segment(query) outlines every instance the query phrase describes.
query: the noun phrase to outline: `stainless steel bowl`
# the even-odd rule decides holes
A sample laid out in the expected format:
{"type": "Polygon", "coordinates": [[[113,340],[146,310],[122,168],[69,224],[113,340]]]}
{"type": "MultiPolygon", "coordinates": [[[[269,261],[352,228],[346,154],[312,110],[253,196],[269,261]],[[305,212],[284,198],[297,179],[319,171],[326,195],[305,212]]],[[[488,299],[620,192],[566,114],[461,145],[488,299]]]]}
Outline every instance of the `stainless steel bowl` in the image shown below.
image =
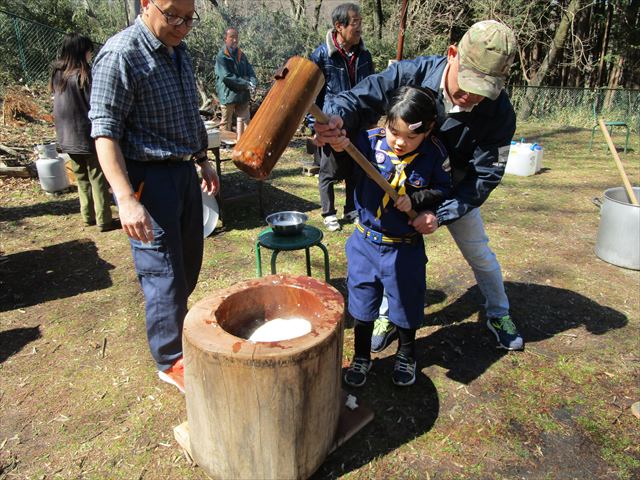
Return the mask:
{"type": "Polygon", "coordinates": [[[275,234],[288,236],[289,235],[295,235],[301,233],[308,218],[307,215],[301,212],[293,211],[283,211],[271,214],[265,218],[267,222],[275,234]]]}

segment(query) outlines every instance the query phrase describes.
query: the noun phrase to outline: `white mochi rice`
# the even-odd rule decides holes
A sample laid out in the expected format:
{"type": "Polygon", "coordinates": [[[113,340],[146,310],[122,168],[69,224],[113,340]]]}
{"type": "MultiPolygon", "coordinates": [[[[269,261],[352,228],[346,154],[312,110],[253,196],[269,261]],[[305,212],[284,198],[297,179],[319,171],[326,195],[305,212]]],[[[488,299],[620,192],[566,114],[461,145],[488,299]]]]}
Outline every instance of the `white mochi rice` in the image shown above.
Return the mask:
{"type": "Polygon", "coordinates": [[[311,323],[303,317],[292,317],[287,319],[281,318],[277,318],[267,321],[259,327],[249,336],[248,340],[255,342],[273,342],[287,340],[299,337],[307,334],[311,332],[311,323]]]}

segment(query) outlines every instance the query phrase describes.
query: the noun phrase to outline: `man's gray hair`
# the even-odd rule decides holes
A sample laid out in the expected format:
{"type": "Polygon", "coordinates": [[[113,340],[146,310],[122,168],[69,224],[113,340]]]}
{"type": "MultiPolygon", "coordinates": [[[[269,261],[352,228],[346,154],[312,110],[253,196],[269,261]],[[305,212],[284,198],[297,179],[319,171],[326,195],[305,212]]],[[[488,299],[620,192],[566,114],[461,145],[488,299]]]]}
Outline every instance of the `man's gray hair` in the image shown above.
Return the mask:
{"type": "Polygon", "coordinates": [[[345,3],[339,5],[335,7],[331,14],[332,18],[332,25],[335,29],[335,24],[338,23],[346,27],[349,23],[349,17],[348,12],[351,11],[358,15],[360,14],[360,8],[357,4],[351,3],[345,3]]]}

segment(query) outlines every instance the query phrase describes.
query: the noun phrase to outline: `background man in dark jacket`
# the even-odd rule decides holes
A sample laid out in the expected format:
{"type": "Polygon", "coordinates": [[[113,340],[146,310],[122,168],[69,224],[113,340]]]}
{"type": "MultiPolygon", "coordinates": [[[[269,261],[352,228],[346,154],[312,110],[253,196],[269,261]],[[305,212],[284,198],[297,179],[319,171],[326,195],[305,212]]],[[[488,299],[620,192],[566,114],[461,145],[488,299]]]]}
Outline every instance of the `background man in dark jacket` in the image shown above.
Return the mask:
{"type": "MultiPolygon", "coordinates": [[[[450,45],[446,57],[432,56],[397,62],[380,74],[371,76],[350,91],[341,93],[333,99],[329,112],[334,115],[328,125],[316,125],[317,142],[321,144],[328,143],[339,149],[345,145],[345,128],[350,132],[362,129],[376,121],[383,112],[389,94],[401,85],[418,85],[431,90],[437,95],[438,129],[437,135],[447,147],[454,189],[452,195],[434,211],[422,212],[412,223],[422,233],[434,232],[440,225],[446,225],[468,263],[472,268],[478,285],[486,300],[487,326],[496,336],[500,347],[511,350],[522,349],[524,343],[509,315],[509,303],[505,292],[500,265],[489,246],[479,209],[502,178],[516,124],[515,112],[503,86],[517,49],[514,33],[508,27],[495,21],[483,21],[473,25],[463,37],[459,45],[450,45]]],[[[381,340],[371,343],[379,345],[378,351],[385,347],[394,334],[393,328],[376,329],[381,340]]]]}
{"type": "MultiPolygon", "coordinates": [[[[358,6],[352,3],[346,3],[337,6],[332,13],[332,28],[327,33],[325,42],[315,49],[310,58],[323,72],[326,83],[316,99],[316,104],[326,111],[336,95],[353,87],[362,80],[374,72],[372,59],[361,38],[362,20],[358,6]]],[[[335,207],[334,184],[344,179],[346,186],[346,198],[344,210],[344,218],[351,223],[357,218],[353,198],[354,186],[352,180],[352,168],[353,162],[347,154],[334,152],[329,145],[317,149],[316,154],[319,158],[319,190],[324,224],[330,232],[340,229],[335,207]]]]}
{"type": "Polygon", "coordinates": [[[238,46],[238,30],[230,26],[225,33],[225,44],[218,53],[215,60],[216,85],[218,97],[221,103],[222,113],[221,128],[228,130],[232,129],[234,114],[248,123],[250,116],[249,104],[252,92],[256,89],[257,82],[256,75],[246,56],[238,46]]]}

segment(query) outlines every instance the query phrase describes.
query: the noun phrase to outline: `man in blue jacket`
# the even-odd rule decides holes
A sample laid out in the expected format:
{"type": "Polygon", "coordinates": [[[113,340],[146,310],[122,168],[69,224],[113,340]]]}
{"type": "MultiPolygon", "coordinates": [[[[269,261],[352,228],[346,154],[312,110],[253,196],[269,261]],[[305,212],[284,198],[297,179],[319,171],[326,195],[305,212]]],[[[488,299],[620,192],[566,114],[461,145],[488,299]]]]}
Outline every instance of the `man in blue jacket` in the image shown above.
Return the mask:
{"type": "MultiPolygon", "coordinates": [[[[325,83],[316,100],[317,105],[327,111],[335,96],[340,93],[353,87],[368,76],[374,73],[372,58],[361,37],[362,20],[358,6],[352,3],[346,3],[337,6],[332,13],[332,28],[328,30],[325,42],[315,49],[310,58],[324,74],[325,83]]],[[[316,157],[319,157],[319,190],[324,224],[329,232],[340,229],[335,206],[334,184],[344,179],[346,192],[344,219],[352,223],[357,217],[353,195],[355,187],[352,180],[352,161],[349,156],[342,152],[336,153],[329,145],[316,149],[316,157]]]]}
{"type": "MultiPolygon", "coordinates": [[[[479,287],[484,296],[488,328],[494,333],[500,347],[510,350],[522,349],[525,343],[509,315],[509,303],[505,292],[500,265],[489,246],[479,209],[502,178],[516,124],[515,112],[503,86],[517,49],[514,33],[508,27],[495,21],[483,21],[473,25],[463,37],[459,45],[450,45],[446,57],[436,56],[422,57],[393,64],[383,72],[369,77],[348,92],[343,92],[333,99],[329,113],[333,114],[328,125],[316,125],[317,142],[340,149],[346,144],[346,132],[356,132],[375,122],[383,112],[389,93],[402,85],[418,85],[431,90],[437,95],[439,137],[447,148],[454,188],[451,196],[434,211],[422,212],[412,223],[422,234],[431,233],[442,225],[446,225],[466,260],[472,268],[479,287]]],[[[376,330],[372,347],[379,351],[385,348],[395,336],[394,328],[381,325],[376,330]]]]}
{"type": "Polygon", "coordinates": [[[216,86],[218,97],[221,104],[222,112],[221,128],[231,131],[232,127],[234,114],[248,123],[250,116],[250,103],[251,93],[255,90],[257,83],[256,75],[246,56],[238,46],[238,30],[230,26],[225,32],[225,44],[218,53],[215,60],[216,86]]]}

